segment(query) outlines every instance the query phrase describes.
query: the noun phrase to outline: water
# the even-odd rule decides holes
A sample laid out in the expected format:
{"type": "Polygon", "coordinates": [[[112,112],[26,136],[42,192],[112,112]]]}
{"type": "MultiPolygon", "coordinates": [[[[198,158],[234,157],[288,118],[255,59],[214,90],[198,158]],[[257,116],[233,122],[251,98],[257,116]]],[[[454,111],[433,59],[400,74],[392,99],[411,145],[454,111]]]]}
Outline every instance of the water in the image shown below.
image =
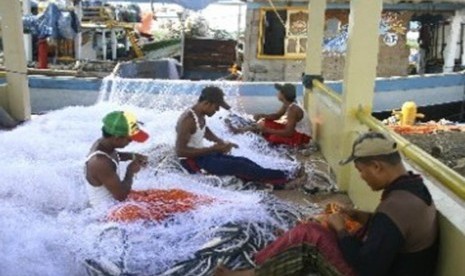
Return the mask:
{"type": "MultiPolygon", "coordinates": [[[[85,191],[86,182],[83,178],[83,163],[91,144],[100,137],[101,119],[106,113],[115,110],[127,110],[135,113],[152,137],[144,144],[130,144],[128,151],[148,152],[161,143],[173,145],[175,137],[175,123],[181,112],[195,102],[202,86],[207,83],[193,83],[175,91],[168,85],[155,96],[147,93],[154,81],[140,80],[117,80],[109,84],[108,79],[101,92],[101,102],[89,107],[69,107],[39,116],[12,131],[0,133],[0,178],[2,182],[0,188],[0,275],[85,275],[83,263],[86,259],[107,260],[117,264],[127,272],[145,275],[155,275],[165,270],[178,261],[188,259],[209,237],[209,228],[229,222],[240,221],[261,222],[278,225],[268,214],[260,202],[263,194],[251,192],[234,192],[207,186],[201,178],[172,172],[159,173],[155,176],[153,166],[139,173],[134,184],[134,189],[160,188],[179,188],[192,192],[217,198],[216,204],[201,207],[194,212],[177,215],[168,221],[159,224],[149,223],[139,223],[124,225],[106,222],[103,213],[89,208],[85,191]]],[[[230,136],[220,119],[227,115],[224,110],[208,120],[209,127],[222,138],[239,144],[240,148],[233,151],[234,155],[246,156],[264,166],[292,170],[296,167],[295,162],[288,160],[279,152],[258,144],[261,139],[251,135],[230,136]]],[[[240,102],[237,96],[237,86],[225,83],[217,83],[224,88],[228,100],[234,107],[236,112],[241,112],[240,102]]]]}

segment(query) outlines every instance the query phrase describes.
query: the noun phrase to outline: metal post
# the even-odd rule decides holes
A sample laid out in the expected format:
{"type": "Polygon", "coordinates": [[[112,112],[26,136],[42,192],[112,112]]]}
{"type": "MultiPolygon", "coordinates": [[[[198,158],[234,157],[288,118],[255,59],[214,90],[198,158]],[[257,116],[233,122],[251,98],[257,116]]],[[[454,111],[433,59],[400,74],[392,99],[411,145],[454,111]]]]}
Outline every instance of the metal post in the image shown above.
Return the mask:
{"type": "MultiPolygon", "coordinates": [[[[27,61],[31,61],[33,60],[32,43],[32,39],[30,34],[24,34],[23,37],[24,38],[25,50],[26,59],[27,61]]],[[[22,5],[23,16],[31,13],[31,5],[30,0],[23,0],[22,5]]]]}
{"type": "Polygon", "coordinates": [[[184,58],[185,40],[185,16],[184,9],[182,12],[178,12],[177,14],[181,24],[181,49],[180,60],[182,71],[181,75],[183,74],[184,68],[184,58]]]}
{"type": "MultiPolygon", "coordinates": [[[[377,63],[378,63],[379,41],[379,25],[383,4],[383,0],[352,0],[350,3],[350,10],[347,49],[345,60],[343,88],[343,100],[341,113],[342,127],[339,133],[341,148],[339,153],[339,157],[350,156],[352,149],[352,143],[358,131],[366,130],[354,116],[356,111],[361,108],[371,114],[374,95],[377,63]]],[[[351,191],[349,185],[351,174],[354,172],[350,166],[344,166],[339,170],[337,175],[338,183],[342,189],[349,189],[349,194],[351,191]]],[[[356,195],[351,195],[351,198],[358,199],[356,195]]]]}
{"type": "Polygon", "coordinates": [[[114,29],[111,29],[111,40],[112,60],[116,60],[117,58],[117,43],[115,31],[114,29]]]}
{"type": "MultiPolygon", "coordinates": [[[[77,32],[74,42],[75,54],[75,58],[76,60],[80,60],[82,56],[82,31],[78,33],[77,32]]],[[[82,8],[81,1],[77,1],[79,2],[74,6],[74,10],[79,21],[80,23],[82,20],[82,8]]]]}
{"type": "Polygon", "coordinates": [[[238,5],[238,15],[237,30],[236,41],[238,41],[240,37],[241,27],[242,11],[242,6],[240,5],[238,5]]]}
{"type": "MultiPolygon", "coordinates": [[[[326,0],[313,0],[309,1],[308,8],[307,37],[307,41],[305,67],[305,74],[310,75],[322,75],[322,54],[323,48],[322,48],[324,32],[326,4],[326,0]]],[[[312,119],[313,138],[318,140],[318,127],[315,119],[318,115],[316,105],[316,100],[310,89],[306,89],[304,93],[304,106],[308,113],[312,119]]]]}
{"type": "Polygon", "coordinates": [[[3,41],[3,45],[5,61],[7,85],[7,106],[4,108],[11,114],[13,118],[20,121],[30,119],[31,111],[30,99],[27,75],[27,70],[24,46],[22,15],[21,7],[19,1],[6,1],[2,0],[0,3],[0,12],[3,41]]]}
{"type": "Polygon", "coordinates": [[[100,30],[102,31],[102,39],[101,37],[102,41],[102,60],[107,60],[107,49],[106,34],[106,30],[104,29],[100,30]]]}

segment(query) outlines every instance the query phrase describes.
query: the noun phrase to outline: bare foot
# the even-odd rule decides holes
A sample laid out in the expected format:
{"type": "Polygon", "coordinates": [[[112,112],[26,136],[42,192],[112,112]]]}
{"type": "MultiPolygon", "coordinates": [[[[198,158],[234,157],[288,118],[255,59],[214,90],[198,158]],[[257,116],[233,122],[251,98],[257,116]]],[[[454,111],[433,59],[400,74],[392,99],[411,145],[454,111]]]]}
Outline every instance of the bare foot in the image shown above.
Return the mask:
{"type": "Polygon", "coordinates": [[[213,274],[215,276],[254,276],[255,274],[253,269],[247,270],[243,270],[233,271],[225,267],[220,265],[215,270],[213,274]]]}

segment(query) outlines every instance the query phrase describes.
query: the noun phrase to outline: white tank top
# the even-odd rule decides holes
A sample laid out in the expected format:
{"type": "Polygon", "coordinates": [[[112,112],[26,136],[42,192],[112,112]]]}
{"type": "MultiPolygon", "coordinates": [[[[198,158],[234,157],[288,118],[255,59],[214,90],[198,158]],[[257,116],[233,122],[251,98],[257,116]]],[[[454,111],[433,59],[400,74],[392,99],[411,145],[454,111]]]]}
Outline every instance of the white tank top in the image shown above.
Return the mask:
{"type": "Polygon", "coordinates": [[[291,103],[288,107],[286,111],[286,117],[290,107],[294,105],[298,107],[302,110],[303,114],[303,117],[296,123],[295,130],[296,131],[305,135],[310,136],[312,135],[311,125],[309,117],[304,108],[303,108],[299,105],[295,103],[291,103]]]}
{"type": "MultiPolygon", "coordinates": [[[[88,196],[90,204],[93,208],[107,208],[112,205],[116,202],[109,190],[103,185],[99,186],[94,186],[89,184],[85,186],[88,196]]],[[[109,158],[116,166],[117,170],[117,174],[119,175],[119,161],[115,160],[108,154],[102,151],[98,151],[93,152],[87,157],[86,162],[96,155],[103,155],[109,158]]]]}
{"type": "Polygon", "coordinates": [[[196,124],[196,129],[195,133],[192,134],[187,145],[190,147],[195,148],[203,148],[204,146],[203,142],[205,134],[206,127],[206,123],[202,129],[200,126],[199,120],[195,112],[191,109],[188,110],[192,113],[192,115],[196,124]]]}

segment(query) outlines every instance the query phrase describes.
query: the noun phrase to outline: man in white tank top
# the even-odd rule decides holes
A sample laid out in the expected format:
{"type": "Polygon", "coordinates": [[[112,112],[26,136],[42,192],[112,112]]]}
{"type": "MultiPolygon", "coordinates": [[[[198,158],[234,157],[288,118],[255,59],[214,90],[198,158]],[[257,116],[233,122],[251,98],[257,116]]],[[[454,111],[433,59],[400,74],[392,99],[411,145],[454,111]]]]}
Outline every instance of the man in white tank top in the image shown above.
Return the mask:
{"type": "Polygon", "coordinates": [[[284,171],[264,168],[244,157],[233,156],[227,154],[234,147],[238,145],[223,140],[215,135],[206,125],[205,117],[214,115],[221,107],[229,110],[229,105],[225,104],[223,91],[219,88],[214,86],[208,86],[203,89],[197,103],[181,115],[177,123],[176,130],[177,134],[176,143],[176,153],[182,164],[190,173],[205,172],[216,175],[233,175],[245,181],[250,181],[271,184],[276,188],[284,187],[289,181],[287,173],[284,171]],[[203,145],[204,138],[214,142],[214,145],[208,147],[203,145]]]}
{"type": "Polygon", "coordinates": [[[144,142],[149,138],[148,134],[140,129],[137,120],[133,114],[122,111],[115,111],[108,114],[103,118],[102,137],[97,140],[92,146],[85,165],[85,169],[86,179],[89,184],[87,188],[90,202],[93,207],[107,205],[115,200],[121,201],[126,199],[131,189],[133,178],[138,171],[147,164],[147,157],[141,154],[116,151],[125,147],[133,141],[140,142],[144,142]],[[127,168],[124,178],[121,181],[118,171],[119,161],[131,161],[127,168]]]}
{"type": "Polygon", "coordinates": [[[309,143],[311,139],[311,126],[309,118],[304,109],[296,103],[296,89],[294,85],[290,84],[275,84],[275,88],[278,90],[277,99],[282,102],[282,106],[277,112],[270,114],[255,114],[254,118],[257,122],[257,126],[247,127],[242,129],[238,129],[230,126],[232,131],[236,133],[252,130],[260,131],[266,140],[273,144],[283,144],[297,147],[309,143]]]}

